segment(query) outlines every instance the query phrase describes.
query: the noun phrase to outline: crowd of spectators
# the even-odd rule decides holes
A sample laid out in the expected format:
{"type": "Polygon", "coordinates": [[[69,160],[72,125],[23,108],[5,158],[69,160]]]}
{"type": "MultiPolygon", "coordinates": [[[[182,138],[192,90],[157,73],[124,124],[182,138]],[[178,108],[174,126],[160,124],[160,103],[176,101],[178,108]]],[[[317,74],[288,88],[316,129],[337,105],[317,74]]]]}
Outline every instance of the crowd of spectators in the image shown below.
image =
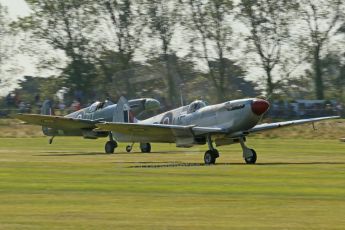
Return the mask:
{"type": "MultiPolygon", "coordinates": [[[[340,103],[334,100],[330,101],[322,100],[309,100],[281,101],[276,100],[276,101],[271,102],[271,106],[269,111],[266,116],[267,117],[277,119],[299,119],[326,116],[331,116],[335,115],[345,117],[345,113],[344,106],[340,103]]],[[[35,95],[33,99],[34,103],[32,104],[20,99],[19,95],[15,93],[9,93],[3,100],[0,110],[0,116],[6,116],[11,113],[40,113],[42,102],[41,98],[39,94],[35,95]]],[[[78,98],[67,104],[63,101],[56,100],[53,104],[55,113],[57,115],[64,115],[78,110],[91,104],[92,103],[82,104],[80,98],[78,98]]],[[[164,105],[164,99],[161,103],[164,105]]]]}
{"type": "Polygon", "coordinates": [[[324,100],[296,100],[291,102],[285,101],[272,101],[270,109],[266,117],[276,118],[291,119],[297,118],[295,119],[300,119],[316,117],[329,116],[340,116],[345,117],[344,108],[342,104],[334,100],[330,101],[324,100]]]}
{"type": "MultiPolygon", "coordinates": [[[[37,113],[37,114],[41,113],[41,107],[44,100],[41,100],[40,94],[34,95],[34,103],[27,102],[24,100],[22,100],[18,94],[14,92],[10,92],[6,97],[2,99],[0,97],[0,117],[5,117],[12,113],[37,113]]],[[[58,100],[53,103],[55,114],[60,115],[65,115],[72,112],[79,110],[83,107],[88,106],[81,104],[79,99],[75,99],[68,107],[64,101],[58,101],[58,100]]]]}

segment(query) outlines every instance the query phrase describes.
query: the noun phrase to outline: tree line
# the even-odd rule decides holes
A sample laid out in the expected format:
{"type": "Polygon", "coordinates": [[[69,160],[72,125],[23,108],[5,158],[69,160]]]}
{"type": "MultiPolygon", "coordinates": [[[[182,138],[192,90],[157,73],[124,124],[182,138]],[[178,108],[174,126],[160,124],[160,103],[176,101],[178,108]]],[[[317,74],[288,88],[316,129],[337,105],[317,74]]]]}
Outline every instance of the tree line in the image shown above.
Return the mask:
{"type": "MultiPolygon", "coordinates": [[[[38,67],[42,69],[54,69],[55,73],[51,81],[43,81],[46,95],[65,87],[68,98],[75,98],[77,94],[86,97],[117,97],[123,94],[130,97],[161,95],[171,107],[179,104],[181,91],[187,98],[201,96],[213,102],[218,102],[233,98],[257,95],[263,92],[268,98],[287,98],[300,97],[314,99],[328,99],[335,98],[344,101],[345,73],[345,2],[340,0],[154,0],[66,0],[62,1],[48,0],[25,0],[31,9],[31,14],[13,23],[5,23],[7,13],[0,7],[1,36],[16,34],[25,38],[22,51],[38,59],[38,67]]],[[[6,59],[7,51],[1,51],[0,64],[6,59]]]]}

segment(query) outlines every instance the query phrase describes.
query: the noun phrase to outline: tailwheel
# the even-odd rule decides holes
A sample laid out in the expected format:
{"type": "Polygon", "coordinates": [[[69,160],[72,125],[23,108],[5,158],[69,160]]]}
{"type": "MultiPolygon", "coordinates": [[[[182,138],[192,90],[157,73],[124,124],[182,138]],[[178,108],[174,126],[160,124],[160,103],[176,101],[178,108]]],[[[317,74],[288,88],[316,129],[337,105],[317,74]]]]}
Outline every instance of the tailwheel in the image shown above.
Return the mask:
{"type": "Polygon", "coordinates": [[[140,148],[142,153],[150,153],[151,151],[151,147],[150,143],[140,143],[140,148]]]}
{"type": "Polygon", "coordinates": [[[251,153],[251,156],[246,157],[245,160],[246,164],[255,164],[257,159],[257,155],[254,149],[249,149],[251,153]]]}
{"type": "Polygon", "coordinates": [[[204,163],[207,165],[215,164],[216,160],[219,156],[219,152],[215,149],[211,150],[209,150],[205,152],[204,159],[204,163]]]}
{"type": "Polygon", "coordinates": [[[127,145],[126,148],[126,152],[128,152],[128,153],[132,151],[132,149],[133,145],[127,145]]]}
{"type": "Polygon", "coordinates": [[[105,148],[105,152],[109,154],[115,153],[114,152],[115,148],[117,147],[117,143],[114,141],[108,141],[107,143],[106,141],[105,148]]]}

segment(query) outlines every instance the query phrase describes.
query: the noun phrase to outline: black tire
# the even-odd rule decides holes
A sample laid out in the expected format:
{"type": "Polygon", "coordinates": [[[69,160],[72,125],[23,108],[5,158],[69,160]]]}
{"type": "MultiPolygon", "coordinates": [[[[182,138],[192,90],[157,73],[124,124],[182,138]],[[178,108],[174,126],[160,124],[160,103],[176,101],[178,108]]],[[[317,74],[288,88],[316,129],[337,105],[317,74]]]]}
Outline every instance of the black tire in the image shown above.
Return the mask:
{"type": "Polygon", "coordinates": [[[252,153],[252,156],[250,157],[245,158],[246,165],[247,164],[255,164],[257,160],[257,155],[255,151],[256,150],[250,149],[252,153]]]}
{"type": "Polygon", "coordinates": [[[217,149],[214,149],[213,152],[215,158],[219,158],[219,153],[217,149]]]}
{"type": "Polygon", "coordinates": [[[126,148],[126,150],[128,153],[131,152],[132,148],[130,145],[127,145],[126,148]]]}
{"type": "Polygon", "coordinates": [[[209,150],[205,152],[204,157],[204,161],[205,165],[210,165],[215,164],[217,156],[218,158],[219,156],[219,154],[217,150],[213,151],[211,150],[209,150]]]}
{"type": "Polygon", "coordinates": [[[117,147],[117,143],[113,141],[108,141],[107,143],[106,141],[105,148],[105,153],[112,154],[113,154],[116,147],[117,147]]]}
{"type": "Polygon", "coordinates": [[[144,153],[150,153],[151,151],[151,147],[150,143],[141,143],[140,146],[141,152],[144,153]]]}

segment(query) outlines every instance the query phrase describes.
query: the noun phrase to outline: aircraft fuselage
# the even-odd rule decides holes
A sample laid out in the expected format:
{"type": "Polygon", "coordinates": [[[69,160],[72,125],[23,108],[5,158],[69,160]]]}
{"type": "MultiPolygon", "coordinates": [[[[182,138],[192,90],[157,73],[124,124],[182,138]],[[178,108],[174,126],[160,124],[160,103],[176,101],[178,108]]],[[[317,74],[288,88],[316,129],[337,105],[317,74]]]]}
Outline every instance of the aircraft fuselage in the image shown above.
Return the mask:
{"type": "Polygon", "coordinates": [[[229,133],[235,133],[235,132],[249,129],[255,126],[260,120],[262,116],[268,109],[269,105],[266,101],[259,99],[243,99],[239,100],[228,101],[223,103],[207,106],[201,101],[196,101],[187,106],[184,106],[161,114],[140,122],[143,124],[160,124],[179,125],[188,126],[190,125],[204,127],[229,129],[229,133]],[[253,107],[254,103],[258,108],[255,109],[261,111],[253,111],[253,107]],[[196,106],[195,112],[192,107],[196,106]]]}
{"type": "MultiPolygon", "coordinates": [[[[69,114],[65,116],[66,118],[79,119],[94,121],[102,121],[109,122],[114,121],[114,113],[118,105],[110,102],[95,102],[90,106],[69,114]]],[[[109,134],[109,132],[94,131],[91,129],[76,129],[73,127],[62,127],[58,129],[54,128],[42,127],[44,134],[48,136],[82,136],[89,139],[95,139],[101,137],[107,137],[109,134]]],[[[132,111],[137,112],[148,110],[159,109],[160,103],[156,100],[148,98],[138,99],[132,100],[128,102],[130,107],[132,111]]]]}

